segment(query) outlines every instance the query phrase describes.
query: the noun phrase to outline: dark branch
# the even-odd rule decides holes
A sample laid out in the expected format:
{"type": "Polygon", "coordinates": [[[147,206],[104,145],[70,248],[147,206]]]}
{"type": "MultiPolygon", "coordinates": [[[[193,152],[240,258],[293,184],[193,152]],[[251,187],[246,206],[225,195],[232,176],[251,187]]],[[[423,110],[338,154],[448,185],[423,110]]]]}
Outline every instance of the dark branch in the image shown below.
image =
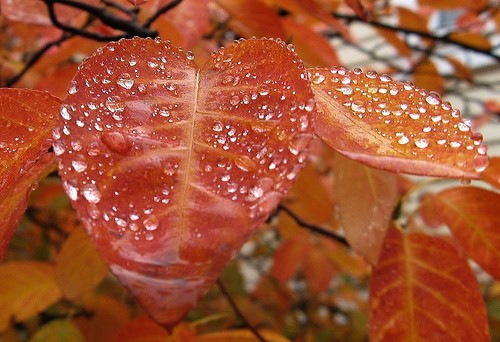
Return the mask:
{"type": "Polygon", "coordinates": [[[495,54],[492,49],[483,49],[467,44],[457,41],[453,40],[449,35],[439,36],[429,33],[421,31],[418,31],[390,25],[379,22],[373,21],[367,22],[360,18],[356,16],[337,13],[331,13],[336,18],[343,19],[347,20],[351,22],[362,22],[366,24],[371,26],[383,28],[394,31],[404,33],[417,35],[423,38],[428,38],[434,41],[439,41],[445,43],[454,45],[459,46],[465,49],[486,55],[500,61],[500,56],[495,54]]]}
{"type": "Polygon", "coordinates": [[[246,318],[240,310],[225,287],[220,279],[218,279],[217,284],[221,292],[227,300],[231,307],[238,317],[242,320],[244,324],[254,335],[259,341],[263,342],[267,342],[266,340],[258,331],[246,318]]]}
{"type": "Polygon", "coordinates": [[[300,218],[292,211],[281,203],[278,207],[278,211],[283,211],[289,216],[300,226],[308,229],[316,233],[334,240],[342,244],[347,247],[349,247],[347,240],[343,237],[335,233],[318,226],[309,223],[304,221],[300,218]]]}

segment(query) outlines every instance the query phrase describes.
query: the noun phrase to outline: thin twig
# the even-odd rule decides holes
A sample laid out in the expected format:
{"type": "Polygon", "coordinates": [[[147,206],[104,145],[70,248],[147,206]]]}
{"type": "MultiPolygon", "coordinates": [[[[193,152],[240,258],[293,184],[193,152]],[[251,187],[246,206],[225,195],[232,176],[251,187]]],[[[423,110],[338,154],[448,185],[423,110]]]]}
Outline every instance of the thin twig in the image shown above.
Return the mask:
{"type": "Polygon", "coordinates": [[[349,247],[347,240],[343,237],[335,233],[313,224],[306,222],[299,217],[292,211],[292,210],[281,204],[277,207],[279,211],[283,211],[289,216],[300,226],[308,229],[316,233],[321,235],[332,239],[342,244],[347,247],[349,247]]]}
{"type": "Polygon", "coordinates": [[[235,303],[227,289],[225,287],[220,279],[218,279],[217,284],[221,292],[224,296],[238,317],[242,320],[244,324],[254,335],[259,341],[263,342],[267,342],[267,341],[258,331],[246,318],[235,303]]]}
{"type": "Polygon", "coordinates": [[[337,13],[332,13],[332,16],[339,19],[344,19],[349,21],[360,22],[376,27],[384,28],[393,31],[409,34],[414,34],[419,36],[423,38],[428,38],[434,41],[439,41],[445,43],[454,45],[459,46],[468,50],[483,54],[484,54],[497,60],[500,60],[500,56],[495,54],[492,49],[484,49],[480,48],[458,41],[454,40],[448,35],[439,36],[429,33],[422,31],[414,30],[396,26],[389,25],[381,22],[373,21],[367,22],[360,18],[356,16],[352,15],[348,15],[337,13]]]}

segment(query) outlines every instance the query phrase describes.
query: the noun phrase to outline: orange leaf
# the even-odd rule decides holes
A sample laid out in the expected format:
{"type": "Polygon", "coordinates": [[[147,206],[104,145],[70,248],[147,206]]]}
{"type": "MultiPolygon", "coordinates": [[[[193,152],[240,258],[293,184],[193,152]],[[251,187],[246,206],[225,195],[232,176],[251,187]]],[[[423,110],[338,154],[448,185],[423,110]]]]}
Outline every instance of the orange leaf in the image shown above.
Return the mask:
{"type": "Polygon", "coordinates": [[[330,260],[322,245],[318,243],[311,248],[305,256],[305,259],[303,271],[305,277],[311,290],[315,292],[323,292],[327,290],[331,280],[337,272],[334,264],[330,260]]]}
{"type": "Polygon", "coordinates": [[[55,169],[55,166],[53,154],[44,154],[33,166],[27,170],[17,182],[4,196],[0,198],[0,262],[8,249],[11,240],[17,226],[28,205],[28,198],[34,186],[43,178],[55,169]]]}
{"type": "MultiPolygon", "coordinates": [[[[235,330],[215,332],[210,333],[201,335],[197,337],[196,342],[259,342],[260,340],[249,330],[239,329],[241,330],[235,330]]],[[[280,334],[274,332],[269,330],[259,330],[259,333],[264,337],[266,341],[271,342],[288,342],[289,340],[280,334]]]]}
{"type": "Polygon", "coordinates": [[[18,322],[29,318],[44,310],[62,297],[62,294],[55,279],[54,267],[48,263],[21,261],[0,264],[0,299],[0,331],[3,331],[8,325],[11,318],[18,322]]]}
{"type": "Polygon", "coordinates": [[[305,238],[301,237],[288,239],[282,242],[276,251],[273,258],[273,264],[271,272],[274,277],[281,283],[285,283],[290,280],[302,265],[306,255],[309,251],[309,241],[304,239],[305,238]]]}
{"type": "Polygon", "coordinates": [[[370,341],[398,342],[405,341],[490,341],[485,306],[476,280],[466,261],[453,246],[442,239],[421,234],[404,234],[392,227],[388,232],[379,261],[374,270],[370,284],[369,327],[370,341]]]}
{"type": "Polygon", "coordinates": [[[290,18],[284,17],[282,21],[283,26],[287,34],[291,38],[290,42],[295,45],[296,51],[299,55],[307,64],[315,66],[334,66],[340,64],[336,52],[328,41],[324,36],[308,27],[290,18]]]}
{"type": "Polygon", "coordinates": [[[382,28],[377,28],[377,30],[382,37],[395,48],[398,53],[402,56],[407,57],[411,56],[412,51],[407,44],[403,39],[399,37],[398,33],[395,32],[391,30],[382,28]]]}
{"type": "Polygon", "coordinates": [[[379,256],[382,245],[384,239],[392,217],[392,213],[399,198],[398,189],[398,179],[396,174],[370,168],[354,161],[337,154],[335,158],[335,189],[340,223],[343,228],[347,240],[355,252],[364,257],[370,264],[375,264],[379,256]],[[363,194],[358,197],[352,194],[363,194]]]}
{"type": "Polygon", "coordinates": [[[60,100],[46,93],[42,92],[24,89],[0,88],[0,126],[4,128],[0,140],[0,198],[4,198],[6,194],[42,154],[47,152],[52,138],[52,131],[56,124],[56,119],[60,104],[60,100]]]}
{"type": "Polygon", "coordinates": [[[400,27],[410,30],[418,32],[422,32],[424,33],[428,32],[427,25],[427,19],[424,17],[404,7],[396,7],[398,12],[399,19],[399,23],[400,27]]]}
{"type": "Polygon", "coordinates": [[[448,56],[446,57],[448,61],[453,67],[455,71],[455,75],[459,78],[466,80],[466,81],[473,82],[473,76],[471,71],[469,68],[456,58],[452,56],[448,56]]]}
{"type": "Polygon", "coordinates": [[[481,173],[481,178],[494,186],[498,188],[500,188],[500,157],[493,157],[490,161],[489,165],[483,173],[481,173]]]}
{"type": "Polygon", "coordinates": [[[449,227],[453,234],[464,248],[467,254],[477,262],[480,266],[497,279],[500,279],[500,269],[498,266],[500,263],[500,235],[499,231],[500,223],[500,194],[479,188],[471,187],[458,187],[443,191],[435,195],[436,203],[439,209],[440,214],[449,227]]]}
{"type": "Polygon", "coordinates": [[[449,39],[458,42],[478,49],[489,50],[492,48],[490,41],[483,35],[478,33],[462,32],[457,33],[452,33],[449,35],[449,39]]]}
{"type": "Polygon", "coordinates": [[[415,68],[413,75],[415,85],[424,89],[427,89],[435,91],[440,94],[444,93],[444,80],[439,73],[435,65],[431,59],[427,58],[419,63],[415,68]]]}
{"type": "Polygon", "coordinates": [[[89,318],[79,317],[73,320],[76,326],[77,326],[85,337],[85,341],[99,342],[120,341],[123,340],[117,339],[118,335],[125,325],[128,323],[130,314],[130,309],[123,303],[109,296],[103,295],[88,298],[84,303],[84,308],[94,314],[89,318]]]}
{"type": "Polygon", "coordinates": [[[149,1],[150,0],[127,0],[128,2],[134,6],[136,6],[136,7],[141,5],[149,1]]]}
{"type": "Polygon", "coordinates": [[[169,336],[166,330],[158,325],[147,316],[141,316],[132,320],[125,325],[121,330],[119,334],[116,339],[116,341],[125,342],[165,342],[169,336]]]}
{"type": "Polygon", "coordinates": [[[70,87],[70,93],[62,107],[65,134],[53,144],[60,161],[60,172],[64,186],[85,227],[105,261],[155,320],[166,325],[175,324],[215,282],[219,272],[247,239],[277,206],[306,160],[308,142],[312,139],[314,103],[304,68],[297,55],[288,49],[285,43],[268,39],[240,41],[215,53],[201,70],[196,66],[192,55],[164,42],[139,38],[109,44],[91,57],[82,65],[70,87]]]}
{"type": "Polygon", "coordinates": [[[248,38],[255,36],[258,37],[270,37],[286,39],[286,35],[281,25],[280,18],[275,11],[260,0],[215,0],[215,2],[225,9],[230,15],[230,24],[234,31],[243,37],[248,38]]]}
{"type": "Polygon", "coordinates": [[[325,69],[317,68],[309,70],[319,111],[316,132],[326,143],[339,152],[364,164],[390,171],[432,176],[478,178],[478,172],[487,167],[488,159],[481,134],[471,132],[471,128],[460,118],[460,112],[441,100],[438,96],[409,84],[393,81],[387,75],[377,76],[375,72],[348,71],[342,68],[325,69]]]}
{"type": "Polygon", "coordinates": [[[473,1],[467,0],[418,0],[419,6],[428,6],[436,8],[442,10],[450,10],[468,8],[482,8],[487,5],[487,0],[477,0],[473,1]]]}
{"type": "Polygon", "coordinates": [[[90,291],[108,274],[108,269],[96,251],[95,248],[83,229],[75,229],[63,245],[56,259],[56,277],[60,286],[64,293],[66,298],[73,300],[78,298],[90,291]]]}

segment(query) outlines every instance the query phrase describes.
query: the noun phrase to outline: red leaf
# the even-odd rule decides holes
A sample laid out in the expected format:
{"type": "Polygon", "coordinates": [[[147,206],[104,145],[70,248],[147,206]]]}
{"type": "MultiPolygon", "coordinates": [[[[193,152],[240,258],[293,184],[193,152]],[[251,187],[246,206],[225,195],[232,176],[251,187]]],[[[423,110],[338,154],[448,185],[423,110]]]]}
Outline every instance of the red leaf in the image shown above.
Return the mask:
{"type": "Polygon", "coordinates": [[[285,283],[292,278],[299,268],[301,267],[306,255],[309,251],[310,247],[308,239],[304,241],[304,236],[300,236],[297,238],[288,239],[281,243],[281,244],[274,254],[272,270],[271,271],[272,275],[281,283],[285,283]]]}
{"type": "Polygon", "coordinates": [[[281,25],[280,18],[274,10],[261,0],[215,0],[215,2],[225,9],[230,15],[229,25],[242,37],[249,38],[254,36],[259,37],[272,37],[284,39],[287,37],[281,25]]]}
{"type": "Polygon", "coordinates": [[[128,2],[137,7],[138,6],[139,6],[149,1],[150,0],[127,0],[128,2]]]}
{"type": "Polygon", "coordinates": [[[410,84],[393,81],[386,75],[378,76],[373,72],[349,71],[342,68],[325,69],[318,68],[309,70],[319,111],[316,133],[334,149],[350,158],[357,160],[367,165],[390,171],[432,176],[477,178],[488,162],[487,149],[482,143],[482,134],[471,132],[471,128],[460,118],[460,112],[434,94],[417,88],[410,84]]]}
{"type": "Polygon", "coordinates": [[[6,194],[23,175],[37,160],[42,154],[47,152],[52,140],[51,133],[56,124],[56,118],[59,111],[60,100],[46,93],[42,92],[24,89],[0,88],[0,126],[4,128],[0,141],[0,198],[4,198],[6,194]]]}
{"type": "Polygon", "coordinates": [[[117,337],[116,341],[127,342],[141,342],[145,341],[152,342],[165,342],[169,336],[166,330],[158,325],[152,320],[145,316],[141,316],[134,319],[124,326],[117,337]]]}
{"type": "Polygon", "coordinates": [[[370,341],[398,341],[490,341],[485,306],[476,280],[466,261],[453,246],[442,239],[421,234],[404,234],[394,228],[389,230],[379,261],[373,272],[370,286],[369,329],[370,341]]]}
{"type": "Polygon", "coordinates": [[[99,51],[82,65],[70,88],[70,93],[63,106],[64,127],[67,132],[53,145],[60,159],[60,171],[64,186],[96,246],[113,271],[130,290],[153,318],[164,325],[171,325],[178,321],[214,283],[220,271],[250,235],[274,209],[290,186],[305,160],[305,149],[312,136],[313,100],[303,67],[297,56],[282,43],[271,40],[240,41],[216,53],[200,71],[190,55],[160,40],[132,39],[110,44],[99,51]]]}
{"type": "Polygon", "coordinates": [[[354,161],[337,154],[335,158],[334,168],[335,180],[335,189],[340,223],[343,228],[347,240],[355,252],[364,257],[370,264],[375,264],[378,259],[387,230],[391,221],[393,210],[399,198],[398,187],[398,179],[396,174],[370,168],[354,161]],[[353,196],[353,194],[363,194],[360,196],[353,196]]]}
{"type": "Polygon", "coordinates": [[[435,196],[437,206],[440,214],[455,236],[464,248],[468,255],[472,258],[489,273],[497,279],[500,279],[500,269],[498,266],[500,263],[500,217],[498,214],[500,211],[500,194],[479,188],[469,187],[456,187],[441,192],[435,196]]]}
{"type": "Polygon", "coordinates": [[[0,198],[0,217],[2,218],[0,222],[0,262],[7,251],[18,224],[24,213],[28,205],[28,198],[34,186],[43,178],[55,169],[54,159],[52,154],[46,154],[40,158],[40,160],[24,174],[22,178],[7,192],[3,198],[0,198]]]}

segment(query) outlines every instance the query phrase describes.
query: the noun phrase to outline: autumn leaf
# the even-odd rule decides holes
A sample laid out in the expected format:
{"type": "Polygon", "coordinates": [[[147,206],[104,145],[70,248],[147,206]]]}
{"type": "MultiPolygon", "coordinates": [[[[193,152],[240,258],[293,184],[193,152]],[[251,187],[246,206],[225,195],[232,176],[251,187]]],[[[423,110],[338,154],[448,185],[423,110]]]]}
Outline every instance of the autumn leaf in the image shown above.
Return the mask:
{"type": "Polygon", "coordinates": [[[481,173],[481,178],[497,188],[500,188],[500,157],[492,157],[490,161],[489,165],[483,173],[481,173]]]}
{"type": "Polygon", "coordinates": [[[369,331],[370,341],[452,341],[490,341],[485,306],[474,274],[468,266],[467,262],[454,247],[442,239],[421,234],[406,234],[393,227],[388,232],[379,261],[374,270],[370,286],[369,331]]]}
{"type": "Polygon", "coordinates": [[[453,66],[455,73],[456,77],[463,79],[469,82],[473,82],[473,75],[470,69],[459,60],[453,56],[448,56],[446,57],[449,63],[453,66]]]}
{"type": "Polygon", "coordinates": [[[280,18],[275,11],[260,0],[213,0],[229,13],[231,19],[229,23],[234,30],[243,37],[247,38],[254,37],[273,37],[282,39],[286,39],[286,35],[281,25],[280,18]]]}
{"type": "Polygon", "coordinates": [[[130,309],[126,304],[108,295],[99,295],[92,297],[87,297],[82,304],[85,310],[92,313],[92,317],[76,317],[73,321],[85,338],[85,341],[99,342],[118,341],[125,341],[117,338],[122,330],[130,320],[130,309]]]}
{"type": "Polygon", "coordinates": [[[500,269],[498,266],[500,262],[500,235],[499,231],[500,223],[500,194],[480,188],[472,187],[457,187],[442,191],[434,196],[440,215],[444,220],[456,238],[464,248],[467,254],[489,273],[497,279],[500,279],[500,269]]]}
{"type": "Polygon", "coordinates": [[[462,32],[452,33],[449,35],[449,39],[478,49],[486,50],[490,50],[492,47],[490,41],[484,36],[478,33],[462,32]]]}
{"type": "Polygon", "coordinates": [[[393,81],[387,74],[379,76],[374,72],[363,73],[359,70],[351,71],[341,68],[324,69],[316,68],[309,71],[319,111],[317,122],[316,134],[334,149],[348,157],[370,166],[390,171],[431,176],[465,178],[479,178],[479,172],[486,168],[488,161],[486,146],[482,144],[482,135],[471,131],[470,126],[461,119],[460,112],[434,94],[418,88],[410,84],[393,81]]]}
{"type": "Polygon", "coordinates": [[[45,154],[33,166],[26,171],[18,181],[4,196],[0,198],[0,261],[2,260],[9,247],[10,242],[18,224],[22,217],[28,205],[28,198],[34,186],[43,178],[55,169],[54,158],[53,154],[45,154]]]}
{"type": "Polygon", "coordinates": [[[412,51],[411,50],[408,45],[403,39],[399,37],[398,33],[388,29],[381,28],[377,28],[377,32],[390,44],[392,45],[401,56],[407,57],[411,56],[412,51]]]}
{"type": "Polygon", "coordinates": [[[33,336],[28,342],[83,342],[85,341],[82,335],[77,328],[73,325],[71,321],[67,320],[53,320],[48,323],[42,326],[33,336]]]}
{"type": "Polygon", "coordinates": [[[441,95],[444,91],[444,80],[439,73],[434,63],[430,58],[426,58],[417,64],[413,73],[413,78],[415,85],[421,88],[430,90],[435,91],[441,95]]]}
{"type": "Polygon", "coordinates": [[[18,322],[29,318],[44,310],[62,297],[62,295],[55,278],[54,267],[48,263],[25,261],[14,261],[0,264],[0,297],[0,331],[3,331],[8,325],[11,318],[18,322]]]}
{"type": "Polygon", "coordinates": [[[66,298],[75,300],[94,288],[108,273],[108,269],[98,254],[95,248],[83,229],[76,229],[64,243],[56,259],[56,277],[60,286],[63,291],[66,298]]]}
{"type": "Polygon", "coordinates": [[[43,154],[49,149],[52,138],[52,131],[56,124],[56,119],[60,104],[60,100],[44,92],[24,89],[0,88],[0,126],[4,128],[0,141],[0,198],[4,198],[6,194],[23,175],[37,160],[43,154]]]}
{"type": "Polygon", "coordinates": [[[310,245],[308,240],[304,241],[304,236],[297,236],[299,237],[284,240],[276,251],[273,258],[273,265],[271,271],[272,275],[280,282],[284,284],[291,279],[301,266],[310,250],[310,245]]]}
{"type": "Polygon", "coordinates": [[[148,317],[146,316],[139,316],[130,321],[122,328],[117,337],[115,341],[128,342],[165,342],[169,335],[165,329],[161,327],[148,317]]]}
{"type": "Polygon", "coordinates": [[[306,146],[312,137],[314,105],[305,70],[296,54],[282,42],[271,40],[240,41],[214,54],[204,67],[198,70],[192,55],[159,40],[133,39],[110,44],[96,53],[81,66],[61,110],[66,132],[53,145],[59,157],[63,185],[95,245],[113,272],[157,321],[163,324],[172,324],[179,320],[214,283],[220,271],[251,234],[275,208],[303,167],[307,154],[306,146]],[[103,98],[95,95],[103,92],[108,95],[103,98]],[[95,86],[91,89],[86,85],[89,81],[95,86]],[[118,56],[129,56],[121,62],[118,56]]]}
{"type": "Polygon", "coordinates": [[[390,224],[393,211],[399,198],[397,183],[397,174],[371,168],[337,154],[334,161],[335,189],[339,219],[347,240],[355,252],[364,257],[366,261],[373,264],[377,262],[387,230],[390,224]],[[353,196],[353,194],[364,194],[361,196],[353,196]]]}

